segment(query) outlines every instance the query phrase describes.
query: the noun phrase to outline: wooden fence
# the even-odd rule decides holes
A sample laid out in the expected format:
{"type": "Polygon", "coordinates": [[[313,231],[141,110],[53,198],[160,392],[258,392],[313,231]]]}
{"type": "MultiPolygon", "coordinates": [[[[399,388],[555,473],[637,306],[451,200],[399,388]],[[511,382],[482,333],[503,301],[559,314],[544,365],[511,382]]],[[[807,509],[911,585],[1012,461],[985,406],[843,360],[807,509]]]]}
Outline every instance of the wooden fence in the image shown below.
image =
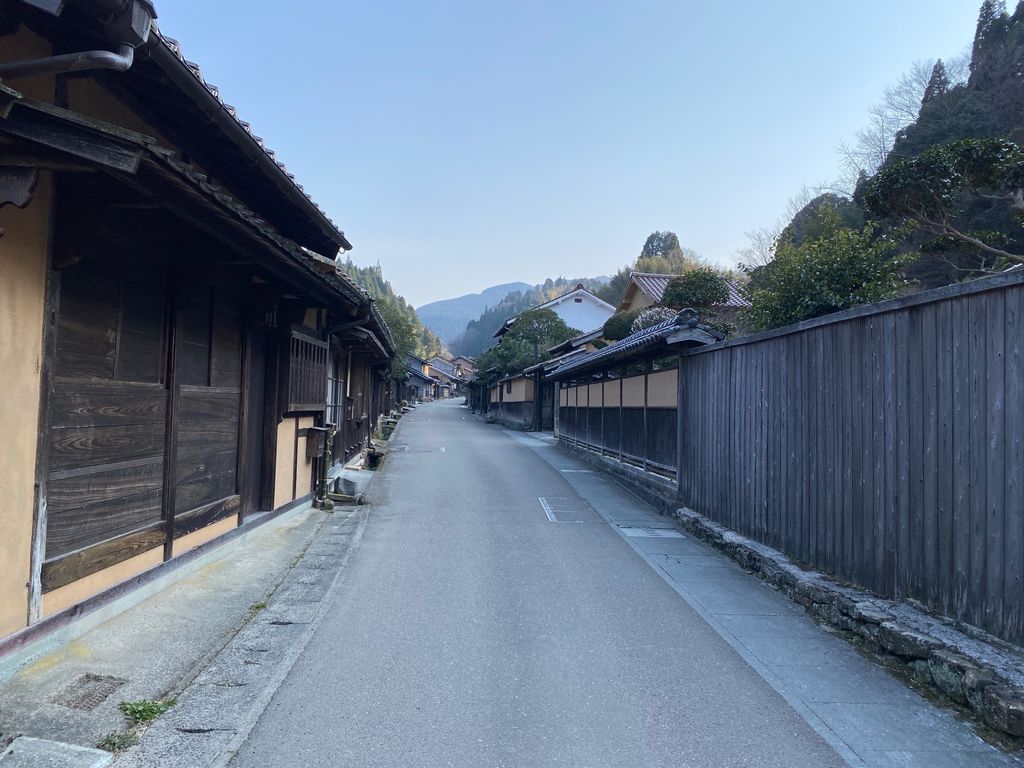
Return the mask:
{"type": "Polygon", "coordinates": [[[560,391],[558,432],[560,439],[670,477],[675,477],[677,466],[677,372],[674,368],[634,376],[609,379],[595,383],[563,387],[560,391]]]}
{"type": "Polygon", "coordinates": [[[778,331],[684,353],[680,361],[678,434],[679,492],[682,502],[716,521],[827,572],[888,597],[913,597],[935,610],[1018,643],[1024,639],[1024,275],[1011,273],[850,311],[778,331]]]}

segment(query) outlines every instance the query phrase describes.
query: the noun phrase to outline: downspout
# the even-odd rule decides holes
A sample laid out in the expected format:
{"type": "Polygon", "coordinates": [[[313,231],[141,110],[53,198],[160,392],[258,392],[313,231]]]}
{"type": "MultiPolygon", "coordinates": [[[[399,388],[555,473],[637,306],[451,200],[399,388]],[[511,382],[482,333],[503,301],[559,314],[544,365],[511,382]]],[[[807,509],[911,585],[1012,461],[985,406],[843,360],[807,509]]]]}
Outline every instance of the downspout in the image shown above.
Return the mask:
{"type": "Polygon", "coordinates": [[[117,50],[92,50],[10,62],[0,64],[0,79],[14,79],[42,75],[53,75],[96,70],[123,72],[129,70],[134,62],[135,49],[146,44],[149,39],[153,21],[157,14],[150,0],[95,0],[95,4],[103,13],[108,15],[103,24],[106,33],[116,46],[117,50]]]}
{"type": "Polygon", "coordinates": [[[52,75],[95,70],[108,70],[118,72],[124,72],[131,68],[134,61],[134,47],[126,43],[118,45],[118,51],[94,50],[12,62],[0,65],[0,79],[13,79],[41,75],[52,75]]]}

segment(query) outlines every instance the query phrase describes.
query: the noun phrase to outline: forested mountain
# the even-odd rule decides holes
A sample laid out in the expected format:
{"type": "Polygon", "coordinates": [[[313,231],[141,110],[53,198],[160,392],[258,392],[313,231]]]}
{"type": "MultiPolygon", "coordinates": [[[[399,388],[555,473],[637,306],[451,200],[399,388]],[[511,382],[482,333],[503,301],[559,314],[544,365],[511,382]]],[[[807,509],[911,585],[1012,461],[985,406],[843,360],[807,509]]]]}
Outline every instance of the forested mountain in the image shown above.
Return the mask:
{"type": "Polygon", "coordinates": [[[455,298],[432,302],[419,307],[416,311],[422,323],[440,337],[445,343],[449,343],[464,332],[469,322],[479,317],[484,311],[500,302],[509,294],[516,291],[527,291],[532,287],[526,282],[513,282],[490,287],[479,293],[468,294],[455,298]]]}
{"type": "Polygon", "coordinates": [[[506,320],[534,307],[544,303],[571,290],[578,284],[596,292],[604,286],[606,278],[584,278],[568,279],[559,277],[526,289],[510,292],[497,304],[487,309],[476,319],[469,322],[464,332],[450,343],[451,350],[456,353],[474,357],[494,344],[494,334],[506,320]]]}
{"type": "Polygon", "coordinates": [[[401,296],[396,294],[389,281],[384,278],[380,264],[370,267],[359,267],[350,260],[342,266],[345,272],[374,299],[399,347],[393,367],[393,373],[400,378],[405,372],[404,353],[413,353],[425,358],[441,352],[445,348],[440,339],[430,330],[423,325],[412,306],[401,296]]]}

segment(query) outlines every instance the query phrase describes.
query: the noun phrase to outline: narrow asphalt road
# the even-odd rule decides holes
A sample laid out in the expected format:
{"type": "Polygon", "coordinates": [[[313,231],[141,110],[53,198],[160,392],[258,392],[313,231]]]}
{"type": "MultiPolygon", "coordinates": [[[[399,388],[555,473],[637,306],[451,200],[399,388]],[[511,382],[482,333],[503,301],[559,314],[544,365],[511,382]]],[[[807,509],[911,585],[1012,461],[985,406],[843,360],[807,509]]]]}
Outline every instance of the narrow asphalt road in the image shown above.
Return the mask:
{"type": "Polygon", "coordinates": [[[274,766],[428,768],[539,767],[825,767],[845,764],[809,725],[603,521],[552,524],[537,498],[560,499],[571,507],[575,492],[563,473],[504,431],[479,421],[453,401],[420,407],[403,419],[385,467],[372,492],[372,513],[362,543],[324,620],[232,763],[235,768],[274,766]]]}

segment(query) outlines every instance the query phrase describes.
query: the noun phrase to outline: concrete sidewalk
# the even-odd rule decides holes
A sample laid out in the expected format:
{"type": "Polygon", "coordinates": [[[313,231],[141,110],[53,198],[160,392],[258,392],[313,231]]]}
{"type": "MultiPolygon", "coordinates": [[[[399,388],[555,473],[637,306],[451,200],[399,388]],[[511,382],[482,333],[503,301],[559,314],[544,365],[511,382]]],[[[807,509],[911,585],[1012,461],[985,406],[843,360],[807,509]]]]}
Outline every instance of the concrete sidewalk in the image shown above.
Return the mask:
{"type": "Polygon", "coordinates": [[[327,514],[307,508],[291,512],[214,551],[208,562],[193,573],[69,643],[39,657],[0,683],[0,749],[19,736],[12,747],[0,754],[0,768],[26,765],[81,766],[103,765],[110,755],[91,751],[105,735],[125,732],[128,724],[119,707],[121,701],[157,700],[179,695],[273,594],[296,560],[302,556],[328,518],[327,514]]]}
{"type": "Polygon", "coordinates": [[[671,522],[607,477],[561,452],[553,439],[508,432],[509,437],[532,449],[561,472],[583,500],[735,650],[852,766],[879,768],[1019,768],[1023,763],[981,739],[970,726],[923,698],[836,635],[811,621],[803,609],[700,541],[680,532],[671,522]]]}

